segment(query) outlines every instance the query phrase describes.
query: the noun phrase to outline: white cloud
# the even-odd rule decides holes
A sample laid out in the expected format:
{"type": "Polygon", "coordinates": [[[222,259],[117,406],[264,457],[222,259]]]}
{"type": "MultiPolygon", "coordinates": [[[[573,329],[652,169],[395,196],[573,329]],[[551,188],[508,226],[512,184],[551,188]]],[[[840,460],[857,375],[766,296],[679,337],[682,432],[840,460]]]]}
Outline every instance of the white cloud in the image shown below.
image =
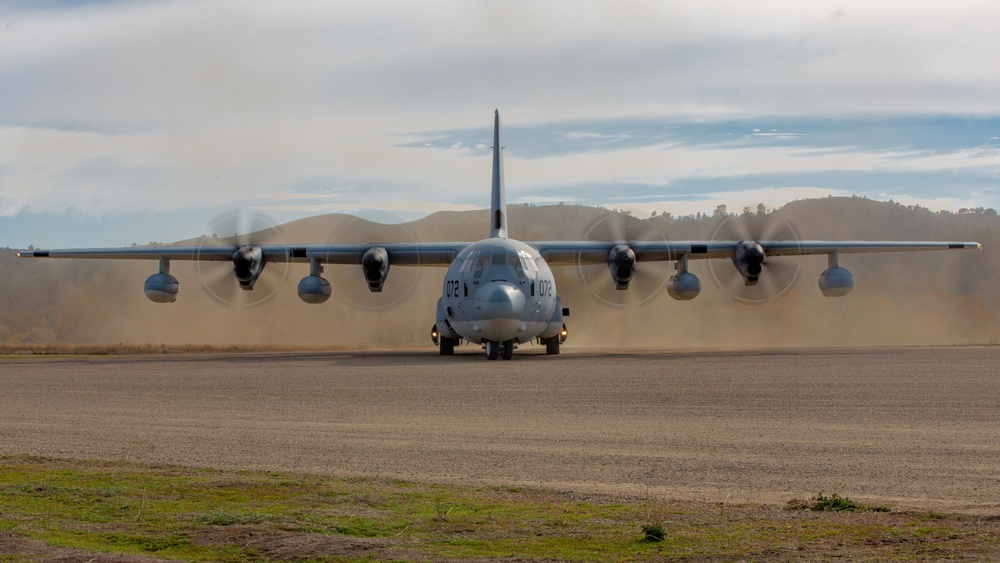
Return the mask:
{"type": "MultiPolygon", "coordinates": [[[[510,124],[650,116],[711,120],[720,116],[937,114],[1000,115],[1000,59],[989,55],[1000,51],[1000,3],[967,1],[938,2],[796,1],[671,3],[648,0],[563,0],[543,3],[521,0],[498,4],[444,0],[425,2],[298,2],[293,6],[261,0],[114,2],[44,10],[25,2],[0,6],[0,210],[0,217],[24,212],[111,215],[140,210],[218,207],[308,190],[301,185],[323,178],[323,192],[356,188],[338,204],[368,207],[399,201],[417,208],[439,208],[442,198],[464,207],[489,188],[489,160],[467,156],[489,146],[490,113],[499,106],[510,124]],[[399,147],[402,134],[482,126],[485,139],[448,150],[399,147]]],[[[797,131],[762,129],[760,137],[789,143],[781,147],[665,146],[526,160],[526,149],[508,144],[508,188],[519,201],[566,200],[538,189],[573,183],[669,185],[677,179],[833,170],[873,171],[966,170],[993,176],[1000,165],[994,148],[928,151],[796,148],[797,131]]],[[[626,138],[599,130],[566,128],[566,141],[626,138]]]]}

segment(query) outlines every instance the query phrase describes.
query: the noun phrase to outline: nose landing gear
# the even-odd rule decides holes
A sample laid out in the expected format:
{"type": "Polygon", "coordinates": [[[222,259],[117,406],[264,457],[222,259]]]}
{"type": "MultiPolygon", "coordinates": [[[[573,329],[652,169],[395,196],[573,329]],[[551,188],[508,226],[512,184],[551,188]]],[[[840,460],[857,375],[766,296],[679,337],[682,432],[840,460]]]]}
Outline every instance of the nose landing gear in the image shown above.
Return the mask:
{"type": "Polygon", "coordinates": [[[514,340],[509,340],[501,343],[494,341],[485,341],[484,346],[487,359],[491,360],[495,360],[499,358],[506,360],[512,359],[515,346],[514,340]]]}

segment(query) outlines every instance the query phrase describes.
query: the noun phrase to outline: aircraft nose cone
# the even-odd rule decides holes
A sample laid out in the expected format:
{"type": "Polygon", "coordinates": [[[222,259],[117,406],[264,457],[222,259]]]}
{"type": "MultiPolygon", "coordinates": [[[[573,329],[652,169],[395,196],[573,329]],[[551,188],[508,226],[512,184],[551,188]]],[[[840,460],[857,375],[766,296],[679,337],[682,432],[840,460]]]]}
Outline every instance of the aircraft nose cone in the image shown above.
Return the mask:
{"type": "Polygon", "coordinates": [[[507,282],[491,282],[477,290],[474,296],[477,312],[485,318],[518,319],[525,306],[525,296],[518,288],[507,282]]]}
{"type": "Polygon", "coordinates": [[[519,288],[505,281],[497,281],[486,284],[474,293],[475,313],[477,330],[484,340],[502,342],[513,339],[518,337],[521,330],[522,322],[520,316],[525,306],[525,297],[519,288]]]}

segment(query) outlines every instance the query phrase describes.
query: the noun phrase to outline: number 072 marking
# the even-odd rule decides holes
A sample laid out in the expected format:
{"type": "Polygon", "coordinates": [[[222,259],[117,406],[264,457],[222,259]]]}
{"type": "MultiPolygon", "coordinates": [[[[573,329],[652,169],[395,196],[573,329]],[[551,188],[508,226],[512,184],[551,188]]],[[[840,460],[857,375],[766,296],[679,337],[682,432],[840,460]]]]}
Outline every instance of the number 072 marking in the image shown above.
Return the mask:
{"type": "Polygon", "coordinates": [[[553,284],[552,280],[539,280],[539,297],[551,297],[553,294],[553,284]]]}

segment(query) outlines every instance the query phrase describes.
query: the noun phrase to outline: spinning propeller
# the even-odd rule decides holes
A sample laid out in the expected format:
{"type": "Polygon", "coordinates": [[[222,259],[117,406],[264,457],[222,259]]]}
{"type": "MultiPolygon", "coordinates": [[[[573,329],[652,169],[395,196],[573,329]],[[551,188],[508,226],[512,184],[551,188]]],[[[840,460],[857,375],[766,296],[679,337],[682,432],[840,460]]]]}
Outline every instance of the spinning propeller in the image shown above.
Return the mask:
{"type": "Polygon", "coordinates": [[[736,300],[754,304],[765,303],[785,293],[793,286],[802,268],[793,262],[767,257],[764,242],[779,240],[798,242],[800,238],[789,222],[769,216],[737,216],[725,218],[716,228],[711,238],[712,242],[729,241],[737,242],[731,261],[709,260],[709,268],[715,284],[736,300]]]}
{"type": "Polygon", "coordinates": [[[256,210],[240,210],[221,215],[214,219],[210,226],[212,237],[202,237],[199,244],[199,257],[194,263],[202,281],[202,289],[215,301],[223,305],[244,308],[251,308],[263,305],[274,298],[279,287],[288,277],[290,268],[288,261],[272,262],[267,260],[262,251],[261,245],[278,242],[281,232],[273,220],[256,210]],[[204,247],[233,245],[235,249],[229,262],[201,258],[201,251],[204,247]],[[262,275],[266,265],[269,275],[262,275]]]}
{"type": "Polygon", "coordinates": [[[608,254],[608,263],[586,264],[578,261],[576,269],[577,275],[593,298],[614,308],[646,304],[667,288],[668,280],[674,269],[673,262],[649,262],[638,264],[630,241],[642,240],[655,241],[668,241],[662,231],[647,221],[639,220],[623,214],[605,214],[586,229],[582,238],[589,241],[618,241],[608,254]]]}
{"type": "Polygon", "coordinates": [[[422,269],[408,266],[392,268],[391,260],[379,243],[391,241],[395,244],[417,243],[419,239],[409,223],[399,217],[390,214],[381,219],[386,223],[377,223],[353,216],[339,216],[338,224],[325,240],[331,244],[346,243],[372,243],[372,247],[363,256],[361,266],[363,276],[359,281],[356,268],[339,269],[336,273],[331,269],[327,270],[335,280],[331,285],[333,293],[346,303],[362,309],[381,310],[393,308],[408,297],[415,289],[422,269]]]}

